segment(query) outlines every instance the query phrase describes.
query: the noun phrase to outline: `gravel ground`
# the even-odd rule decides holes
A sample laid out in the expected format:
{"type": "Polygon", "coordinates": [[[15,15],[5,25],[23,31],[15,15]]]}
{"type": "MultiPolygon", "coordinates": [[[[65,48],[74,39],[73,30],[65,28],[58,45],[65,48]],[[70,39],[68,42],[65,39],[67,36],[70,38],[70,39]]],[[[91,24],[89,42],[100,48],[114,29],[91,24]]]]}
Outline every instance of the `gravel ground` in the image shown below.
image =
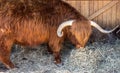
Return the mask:
{"type": "Polygon", "coordinates": [[[0,73],[120,73],[120,40],[116,40],[116,41],[112,43],[97,42],[91,43],[93,44],[89,44],[84,48],[76,49],[70,45],[68,44],[66,44],[61,52],[62,56],[62,61],[64,65],[59,67],[54,64],[53,61],[53,56],[51,54],[47,53],[47,47],[45,46],[39,46],[35,48],[30,49],[26,49],[17,45],[15,49],[14,49],[12,54],[11,57],[12,62],[19,68],[17,68],[9,70],[5,70],[2,64],[0,64],[0,73]]]}

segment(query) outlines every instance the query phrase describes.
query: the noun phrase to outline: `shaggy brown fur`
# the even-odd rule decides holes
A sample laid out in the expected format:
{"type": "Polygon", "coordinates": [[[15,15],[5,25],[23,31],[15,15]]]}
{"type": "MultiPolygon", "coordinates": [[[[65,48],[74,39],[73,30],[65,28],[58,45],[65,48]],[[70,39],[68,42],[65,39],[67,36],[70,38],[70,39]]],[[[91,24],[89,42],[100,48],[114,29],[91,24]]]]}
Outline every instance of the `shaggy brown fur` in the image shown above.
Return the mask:
{"type": "Polygon", "coordinates": [[[61,62],[60,56],[60,52],[61,44],[65,41],[63,40],[68,39],[74,44],[78,47],[84,47],[89,37],[91,32],[91,28],[90,24],[87,19],[83,16],[77,11],[72,7],[66,3],[60,0],[52,0],[54,1],[48,0],[7,0],[1,0],[0,3],[0,61],[8,68],[14,68],[14,66],[12,62],[10,60],[11,47],[14,43],[27,46],[35,46],[43,43],[47,43],[51,49],[55,58],[55,63],[57,63],[57,64],[61,62]],[[74,22],[72,27],[68,27],[63,30],[64,32],[64,36],[61,38],[58,37],[56,33],[57,33],[57,29],[60,24],[65,21],[69,20],[72,19],[76,19],[76,21],[74,22]]]}

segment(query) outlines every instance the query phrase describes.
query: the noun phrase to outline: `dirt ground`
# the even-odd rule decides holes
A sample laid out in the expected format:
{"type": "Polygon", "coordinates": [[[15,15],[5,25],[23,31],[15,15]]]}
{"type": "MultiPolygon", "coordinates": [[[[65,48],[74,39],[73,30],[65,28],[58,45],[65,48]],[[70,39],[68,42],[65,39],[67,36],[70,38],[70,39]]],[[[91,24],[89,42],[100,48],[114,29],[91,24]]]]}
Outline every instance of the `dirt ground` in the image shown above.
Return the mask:
{"type": "Polygon", "coordinates": [[[58,67],[53,62],[53,56],[51,54],[47,53],[47,47],[42,45],[35,48],[30,49],[26,49],[17,45],[18,46],[15,46],[13,51],[11,55],[11,59],[14,64],[19,68],[12,69],[10,70],[6,70],[2,64],[0,62],[0,73],[120,73],[120,40],[116,40],[116,41],[109,43],[111,42],[95,42],[91,44],[89,44],[84,48],[76,49],[72,46],[68,44],[64,45],[63,50],[61,52],[63,65],[58,67]]]}

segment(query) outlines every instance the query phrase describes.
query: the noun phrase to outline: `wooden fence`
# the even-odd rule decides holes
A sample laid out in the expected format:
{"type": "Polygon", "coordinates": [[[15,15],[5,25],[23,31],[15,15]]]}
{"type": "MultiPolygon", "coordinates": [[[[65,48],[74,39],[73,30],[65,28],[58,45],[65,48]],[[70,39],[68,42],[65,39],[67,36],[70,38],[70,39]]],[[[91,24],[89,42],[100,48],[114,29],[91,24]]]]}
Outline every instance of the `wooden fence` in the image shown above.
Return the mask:
{"type": "Polygon", "coordinates": [[[120,1],[116,0],[64,0],[67,2],[77,9],[81,14],[90,19],[96,22],[103,27],[108,28],[112,28],[117,25],[120,25],[120,1]]]}
{"type": "MultiPolygon", "coordinates": [[[[88,18],[96,22],[102,27],[105,29],[111,29],[117,25],[120,25],[120,0],[63,0],[70,4],[75,8],[83,15],[88,18]]],[[[92,35],[93,39],[92,40],[94,41],[99,40],[103,39],[102,40],[106,37],[106,34],[102,34],[96,30],[94,28],[95,32],[94,30],[92,35]]]]}

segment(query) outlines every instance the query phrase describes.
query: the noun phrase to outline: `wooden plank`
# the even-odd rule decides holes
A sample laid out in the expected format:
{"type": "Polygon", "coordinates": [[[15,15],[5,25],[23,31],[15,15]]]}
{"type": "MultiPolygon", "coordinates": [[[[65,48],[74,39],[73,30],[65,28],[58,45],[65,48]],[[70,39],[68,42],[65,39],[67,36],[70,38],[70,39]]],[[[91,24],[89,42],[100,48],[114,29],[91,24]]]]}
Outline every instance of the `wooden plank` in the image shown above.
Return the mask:
{"type": "MultiPolygon", "coordinates": [[[[107,23],[107,14],[108,10],[106,10],[103,14],[103,21],[102,19],[103,22],[102,27],[106,27],[107,23]]],[[[112,1],[103,1],[103,7],[110,3],[112,1]]]]}
{"type": "Polygon", "coordinates": [[[99,15],[105,11],[113,6],[117,3],[119,2],[117,1],[113,1],[111,2],[107,5],[101,9],[99,10],[95,13],[89,17],[88,18],[88,19],[92,19],[99,15]]]}
{"type": "Polygon", "coordinates": [[[76,8],[80,13],[81,11],[81,1],[76,1],[76,8]]]}
{"type": "Polygon", "coordinates": [[[94,1],[89,1],[89,8],[90,6],[89,11],[89,16],[93,14],[94,12],[94,1]]]}
{"type": "Polygon", "coordinates": [[[116,19],[116,24],[119,25],[120,25],[120,1],[118,4],[117,2],[117,6],[116,19]]]}
{"type": "MultiPolygon", "coordinates": [[[[98,11],[98,1],[94,1],[94,13],[98,11]]],[[[98,22],[98,18],[97,17],[93,19],[95,22],[98,22]]]]}
{"type": "Polygon", "coordinates": [[[85,17],[88,17],[89,15],[89,1],[84,1],[84,6],[85,4],[84,9],[85,13],[85,17]]]}
{"type": "MultiPolygon", "coordinates": [[[[90,16],[89,15],[89,1],[81,1],[80,3],[81,7],[80,11],[81,9],[81,14],[85,16],[86,17],[90,16]]],[[[76,2],[77,2],[77,1],[76,0],[76,2]]]]}
{"type": "Polygon", "coordinates": [[[85,16],[85,10],[84,12],[85,2],[83,1],[81,1],[81,14],[85,16]]]}
{"type": "Polygon", "coordinates": [[[112,9],[111,8],[107,10],[106,10],[105,14],[106,12],[106,22],[105,27],[107,30],[110,26],[112,22],[112,9]]]}
{"type": "MultiPolygon", "coordinates": [[[[103,14],[100,14],[98,17],[98,24],[102,25],[103,23],[103,14]]],[[[100,10],[103,6],[103,1],[98,1],[98,7],[100,10]]]]}
{"type": "Polygon", "coordinates": [[[117,10],[116,9],[117,5],[116,5],[111,8],[111,11],[112,15],[111,13],[112,20],[111,21],[111,25],[108,26],[114,27],[116,23],[116,14],[117,10]]]}

